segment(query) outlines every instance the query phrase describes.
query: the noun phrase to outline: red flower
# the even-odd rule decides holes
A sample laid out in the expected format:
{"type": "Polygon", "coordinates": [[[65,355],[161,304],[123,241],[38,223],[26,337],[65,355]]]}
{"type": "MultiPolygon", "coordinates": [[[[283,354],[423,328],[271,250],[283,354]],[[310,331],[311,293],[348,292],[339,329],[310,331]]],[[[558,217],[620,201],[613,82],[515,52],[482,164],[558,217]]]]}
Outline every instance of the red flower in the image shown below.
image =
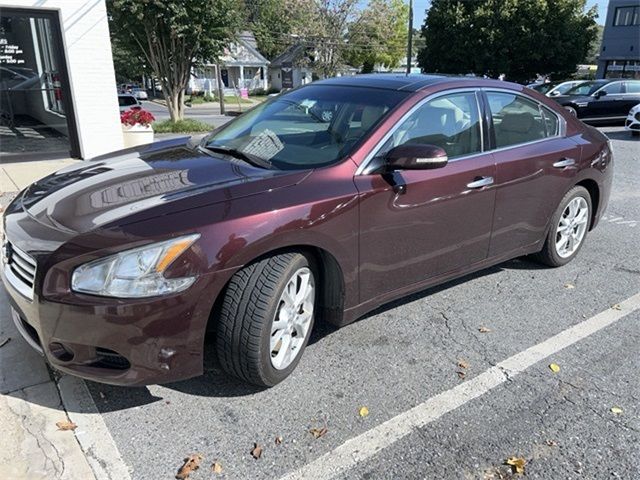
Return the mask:
{"type": "Polygon", "coordinates": [[[133,126],[137,125],[148,126],[156,119],[151,113],[147,111],[142,109],[136,110],[128,110],[121,113],[120,117],[122,125],[133,126]]]}

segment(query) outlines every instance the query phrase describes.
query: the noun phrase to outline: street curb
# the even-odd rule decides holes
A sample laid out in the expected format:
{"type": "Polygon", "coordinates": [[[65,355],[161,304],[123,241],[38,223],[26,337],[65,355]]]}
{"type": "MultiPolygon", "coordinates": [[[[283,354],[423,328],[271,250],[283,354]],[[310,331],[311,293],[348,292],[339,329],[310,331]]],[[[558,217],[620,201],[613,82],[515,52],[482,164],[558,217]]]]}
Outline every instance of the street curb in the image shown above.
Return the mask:
{"type": "Polygon", "coordinates": [[[83,380],[79,378],[68,375],[64,375],[56,382],[62,403],[70,420],[78,426],[74,432],[77,440],[97,480],[131,480],[131,473],[122,458],[114,441],[83,380]]]}

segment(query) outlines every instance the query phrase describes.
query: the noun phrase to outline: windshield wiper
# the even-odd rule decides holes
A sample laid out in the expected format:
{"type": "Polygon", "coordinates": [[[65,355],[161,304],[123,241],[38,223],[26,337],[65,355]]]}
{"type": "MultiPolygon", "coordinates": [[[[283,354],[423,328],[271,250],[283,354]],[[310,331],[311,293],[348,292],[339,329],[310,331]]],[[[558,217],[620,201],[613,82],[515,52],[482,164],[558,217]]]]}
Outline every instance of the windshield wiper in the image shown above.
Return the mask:
{"type": "Polygon", "coordinates": [[[202,151],[221,153],[246,161],[246,162],[258,167],[268,169],[272,169],[273,167],[271,163],[258,157],[244,153],[240,150],[224,146],[210,145],[201,145],[197,148],[202,151]]]}

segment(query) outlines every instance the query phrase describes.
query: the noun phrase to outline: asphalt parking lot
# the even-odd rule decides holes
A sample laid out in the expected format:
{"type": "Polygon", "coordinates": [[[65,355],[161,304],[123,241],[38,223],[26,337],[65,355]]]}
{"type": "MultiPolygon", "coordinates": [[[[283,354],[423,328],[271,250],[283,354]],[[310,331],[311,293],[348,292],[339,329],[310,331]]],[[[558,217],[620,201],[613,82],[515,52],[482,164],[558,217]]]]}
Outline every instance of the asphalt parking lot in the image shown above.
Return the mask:
{"type": "Polygon", "coordinates": [[[640,290],[640,142],[620,127],[606,127],[615,151],[615,178],[609,207],[598,228],[590,233],[578,258],[563,268],[550,269],[521,258],[397,301],[342,329],[318,324],[298,369],[284,383],[267,390],[254,389],[224,376],[211,358],[202,377],[174,384],[141,388],[123,388],[85,382],[124,463],[134,479],[173,478],[187,454],[203,454],[202,466],[188,478],[270,479],[275,478],[408,479],[510,479],[513,468],[504,464],[508,457],[523,457],[527,478],[560,479],[640,478],[640,382],[640,309],[623,314],[640,290]],[[581,340],[577,338],[593,318],[598,326],[581,340]],[[250,453],[256,442],[264,449],[258,460],[250,453]],[[316,439],[309,430],[325,428],[327,433],[316,439]],[[461,401],[457,408],[442,402],[443,397],[461,401]],[[223,473],[213,474],[210,466],[218,461],[223,473]],[[559,334],[567,346],[549,339],[559,334]],[[522,366],[515,374],[505,364],[522,366]],[[550,364],[559,365],[559,372],[551,371],[550,364]],[[363,405],[370,413],[360,415],[363,405]]]}

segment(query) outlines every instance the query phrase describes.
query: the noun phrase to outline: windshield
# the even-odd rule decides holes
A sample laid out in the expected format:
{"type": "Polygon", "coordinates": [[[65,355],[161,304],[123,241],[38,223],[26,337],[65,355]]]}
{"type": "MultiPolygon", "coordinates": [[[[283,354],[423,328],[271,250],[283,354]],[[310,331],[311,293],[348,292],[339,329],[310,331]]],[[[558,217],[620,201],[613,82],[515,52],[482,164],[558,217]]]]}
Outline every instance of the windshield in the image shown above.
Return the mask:
{"type": "Polygon", "coordinates": [[[578,85],[570,89],[566,93],[566,95],[590,95],[607,83],[606,82],[600,81],[593,81],[589,82],[586,82],[578,85]]]}
{"type": "Polygon", "coordinates": [[[274,169],[304,169],[330,165],[345,157],[359,141],[367,135],[393,107],[408,96],[408,92],[339,86],[310,85],[273,98],[239,117],[206,139],[206,147],[234,150],[248,157],[256,158],[274,169]]]}

